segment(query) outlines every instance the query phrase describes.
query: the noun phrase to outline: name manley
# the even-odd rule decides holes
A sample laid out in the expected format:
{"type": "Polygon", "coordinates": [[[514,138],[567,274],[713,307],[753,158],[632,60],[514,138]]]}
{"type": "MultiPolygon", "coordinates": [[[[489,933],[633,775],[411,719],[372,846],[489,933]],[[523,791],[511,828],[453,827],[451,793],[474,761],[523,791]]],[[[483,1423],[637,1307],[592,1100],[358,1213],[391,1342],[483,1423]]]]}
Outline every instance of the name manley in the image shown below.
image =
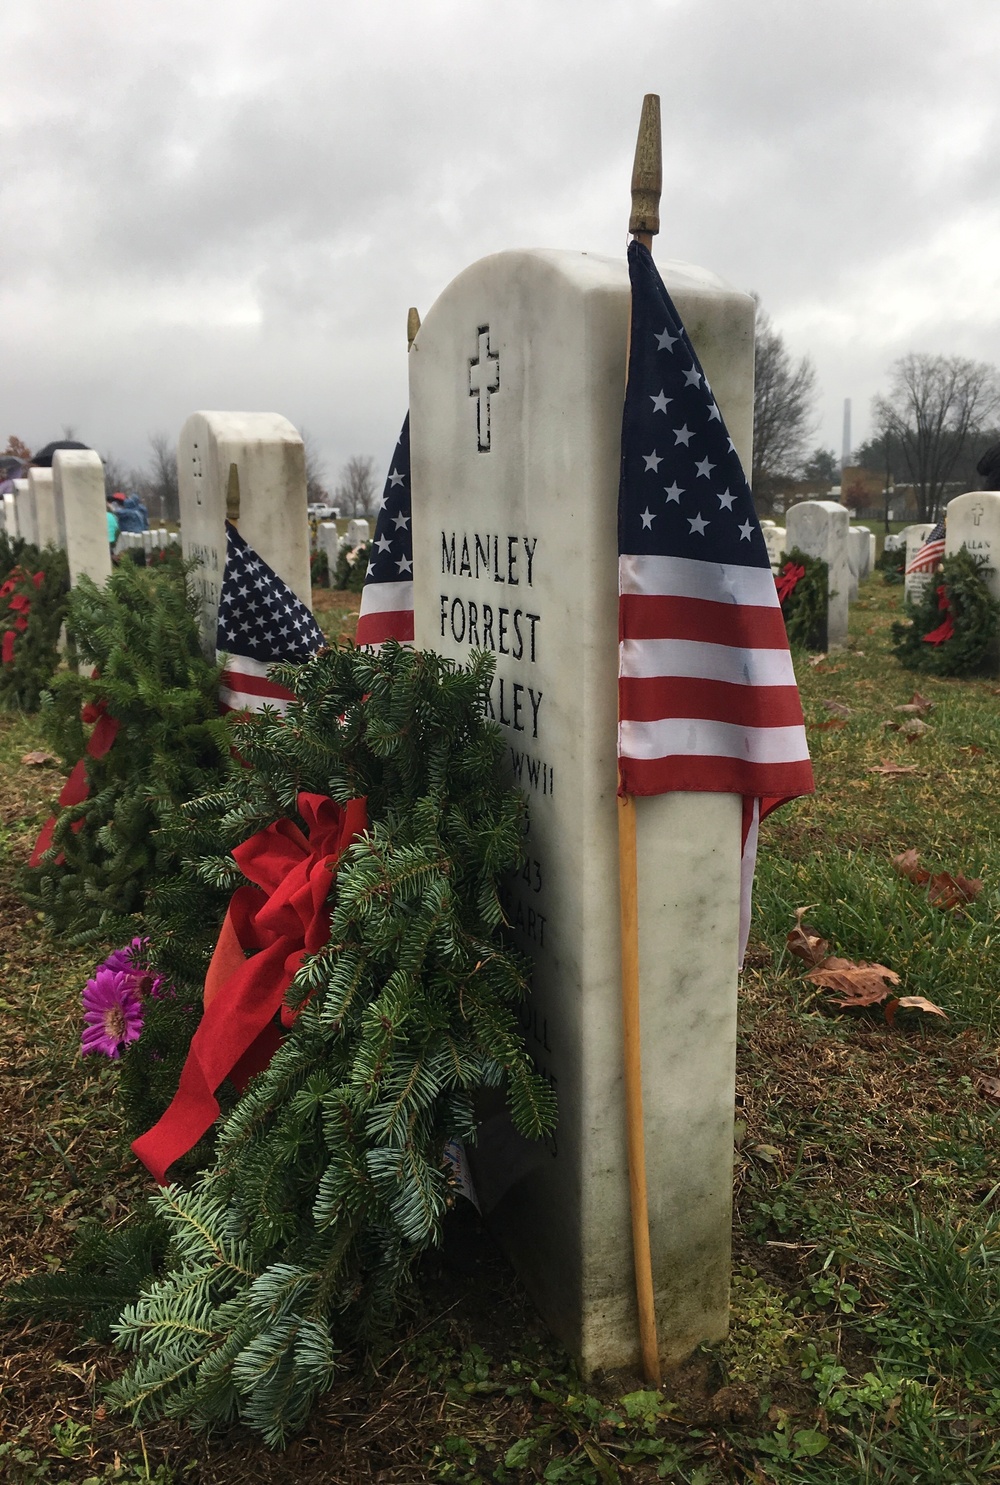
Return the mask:
{"type": "MultiPolygon", "coordinates": [[[[481,593],[477,598],[440,594],[440,636],[445,638],[450,629],[452,641],[532,664],[537,663],[539,614],[516,600],[520,596],[512,593],[506,602],[486,601],[481,593]]],[[[537,537],[441,532],[441,575],[508,588],[532,589],[537,537]]],[[[542,690],[498,675],[494,680],[496,703],[489,701],[494,717],[503,724],[537,739],[542,690]]]]}

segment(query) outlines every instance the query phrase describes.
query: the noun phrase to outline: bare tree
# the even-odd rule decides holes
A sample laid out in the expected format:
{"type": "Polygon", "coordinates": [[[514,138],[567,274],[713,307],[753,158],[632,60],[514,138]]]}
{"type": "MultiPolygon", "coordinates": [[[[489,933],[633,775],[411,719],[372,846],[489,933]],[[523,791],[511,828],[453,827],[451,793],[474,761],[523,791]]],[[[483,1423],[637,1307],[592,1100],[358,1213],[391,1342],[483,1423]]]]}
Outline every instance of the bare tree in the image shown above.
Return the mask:
{"type": "Polygon", "coordinates": [[[304,448],[307,500],[308,504],[328,504],[330,499],[326,483],[326,469],[325,462],[311,434],[303,427],[301,434],[304,448]]]}
{"type": "Polygon", "coordinates": [[[159,519],[180,522],[177,454],[175,445],[166,433],[158,432],[149,435],[148,440],[151,450],[150,468],[142,480],[142,491],[145,502],[157,515],[159,519]]]}
{"type": "Polygon", "coordinates": [[[803,463],[807,441],[815,431],[814,406],[817,394],[815,370],[808,356],[794,363],[781,335],[774,327],[755,294],[757,307],[754,360],[754,408],[752,490],[759,503],[769,505],[782,480],[796,477],[803,463]]]}
{"type": "Polygon", "coordinates": [[[129,467],[112,453],[108,453],[103,461],[104,465],[106,495],[109,499],[114,492],[126,493],[142,484],[142,472],[129,467]]]}
{"type": "Polygon", "coordinates": [[[873,402],[873,420],[879,437],[898,451],[903,470],[914,487],[919,517],[922,521],[938,519],[945,485],[966,454],[970,444],[982,434],[1000,409],[1000,383],[995,367],[961,357],[910,353],[893,362],[889,396],[877,396],[873,402]]]}
{"type": "Polygon", "coordinates": [[[377,509],[378,491],[375,474],[376,462],[373,456],[352,456],[342,468],[335,494],[335,500],[341,511],[359,516],[372,516],[377,509]]]}

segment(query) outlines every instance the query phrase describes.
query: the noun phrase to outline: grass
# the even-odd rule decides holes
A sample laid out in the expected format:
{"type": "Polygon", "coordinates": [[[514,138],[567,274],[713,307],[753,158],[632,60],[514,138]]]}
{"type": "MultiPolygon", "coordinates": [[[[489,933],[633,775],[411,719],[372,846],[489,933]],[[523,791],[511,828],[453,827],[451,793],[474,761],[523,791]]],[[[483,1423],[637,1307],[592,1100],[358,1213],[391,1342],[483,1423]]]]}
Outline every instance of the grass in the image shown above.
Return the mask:
{"type": "MultiPolygon", "coordinates": [[[[852,610],[850,648],[816,665],[797,659],[817,778],[817,795],[781,810],[762,827],[754,932],[742,989],[738,1076],[732,1327],[726,1344],[700,1351],[655,1394],[628,1376],[582,1384],[570,1361],[544,1333],[516,1281],[467,1208],[455,1215],[443,1254],[430,1256],[389,1353],[350,1369],[285,1456],[270,1455],[238,1428],[203,1439],[167,1422],[138,1433],[104,1412],[100,1387],[120,1363],[66,1325],[9,1319],[0,1339],[0,1476],[6,1481],[158,1481],[160,1485],[236,1485],[237,1481],[523,1482],[752,1481],[777,1485],[951,1485],[1000,1479],[1000,1208],[996,1154],[1000,1106],[981,1079],[1000,1077],[997,1048],[1000,683],[912,678],[890,657],[887,628],[901,610],[901,591],[874,577],[852,610]],[[784,946],[796,907],[803,906],[837,955],[881,962],[901,975],[900,992],[932,999],[950,1019],[835,1012],[784,946]],[[983,894],[963,908],[945,912],[892,869],[891,857],[913,846],[929,868],[983,878],[983,894]],[[913,740],[889,727],[916,689],[932,701],[928,730],[913,740]],[[885,762],[917,770],[903,775],[871,773],[885,762]]],[[[0,722],[0,919],[7,1035],[0,1060],[6,1141],[0,1150],[0,1276],[64,1265],[80,1223],[95,1215],[118,1221],[143,1187],[118,1138],[110,1074],[78,1059],[77,997],[93,959],[57,944],[15,898],[11,884],[58,782],[55,772],[19,761],[39,740],[32,718],[0,722]]],[[[330,637],[353,631],[356,596],[318,592],[316,609],[330,637]]]]}

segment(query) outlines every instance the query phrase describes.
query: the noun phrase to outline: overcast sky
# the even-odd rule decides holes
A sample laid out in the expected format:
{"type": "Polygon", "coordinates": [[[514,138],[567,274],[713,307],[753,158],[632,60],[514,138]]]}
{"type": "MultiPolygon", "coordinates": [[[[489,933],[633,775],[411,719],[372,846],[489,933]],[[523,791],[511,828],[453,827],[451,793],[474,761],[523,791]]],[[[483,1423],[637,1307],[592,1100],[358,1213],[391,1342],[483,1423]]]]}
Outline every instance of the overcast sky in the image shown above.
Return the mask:
{"type": "Polygon", "coordinates": [[[992,0],[365,0],[7,0],[0,8],[2,159],[0,429],[38,446],[68,427],[99,451],[141,463],[152,431],[176,436],[187,413],[200,408],[280,411],[315,438],[332,485],[345,458],[358,452],[388,459],[406,403],[405,318],[411,303],[423,312],[464,265],[496,249],[537,246],[624,253],[631,160],[642,94],[662,94],[664,144],[663,228],[654,252],[703,264],[742,289],[756,289],[793,354],[813,357],[821,393],[816,440],[839,451],[844,397],[853,398],[855,443],[869,432],[869,406],[893,359],[908,350],[956,353],[1000,364],[1000,2],[992,0]]]}

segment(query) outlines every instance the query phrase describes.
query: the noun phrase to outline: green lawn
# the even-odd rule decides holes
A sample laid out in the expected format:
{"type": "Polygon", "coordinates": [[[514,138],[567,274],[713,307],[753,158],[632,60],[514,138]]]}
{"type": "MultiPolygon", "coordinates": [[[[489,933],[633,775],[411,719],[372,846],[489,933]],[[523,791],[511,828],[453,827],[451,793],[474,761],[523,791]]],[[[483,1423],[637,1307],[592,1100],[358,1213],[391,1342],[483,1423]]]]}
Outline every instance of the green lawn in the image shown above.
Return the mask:
{"type": "MultiPolygon", "coordinates": [[[[239,1429],[204,1440],[166,1422],[139,1434],[104,1411],[100,1387],[119,1362],[67,1325],[10,1319],[0,1334],[0,1477],[5,1481],[157,1481],[162,1485],[295,1481],[611,1482],[893,1482],[978,1482],[1000,1476],[1000,1205],[997,1201],[998,953],[1000,682],[914,679],[890,656],[887,627],[900,611],[902,590],[872,578],[852,610],[850,648],[816,665],[797,657],[818,790],[763,825],[755,924],[742,991],[738,1087],[732,1331],[726,1344],[698,1354],[656,1396],[633,1377],[581,1383],[568,1359],[546,1338],[512,1276],[467,1211],[457,1214],[445,1256],[428,1259],[397,1339],[372,1365],[358,1360],[285,1456],[272,1456],[239,1429]],[[930,999],[949,1019],[904,1009],[890,1027],[880,1010],[838,1012],[784,945],[800,906],[838,957],[882,963],[901,977],[896,993],[930,999]],[[892,857],[914,847],[929,869],[983,879],[980,896],[949,911],[893,869],[892,857]],[[933,704],[917,737],[896,728],[915,689],[933,704]]],[[[59,776],[19,761],[40,739],[32,718],[0,721],[0,894],[7,1035],[0,1061],[5,1117],[0,1273],[4,1278],[65,1263],[87,1220],[120,1220],[143,1186],[117,1134],[111,1071],[79,1061],[76,1004],[96,951],[69,950],[18,904],[11,888],[59,776]]],[[[332,635],[354,625],[346,595],[321,616],[332,635]]]]}

